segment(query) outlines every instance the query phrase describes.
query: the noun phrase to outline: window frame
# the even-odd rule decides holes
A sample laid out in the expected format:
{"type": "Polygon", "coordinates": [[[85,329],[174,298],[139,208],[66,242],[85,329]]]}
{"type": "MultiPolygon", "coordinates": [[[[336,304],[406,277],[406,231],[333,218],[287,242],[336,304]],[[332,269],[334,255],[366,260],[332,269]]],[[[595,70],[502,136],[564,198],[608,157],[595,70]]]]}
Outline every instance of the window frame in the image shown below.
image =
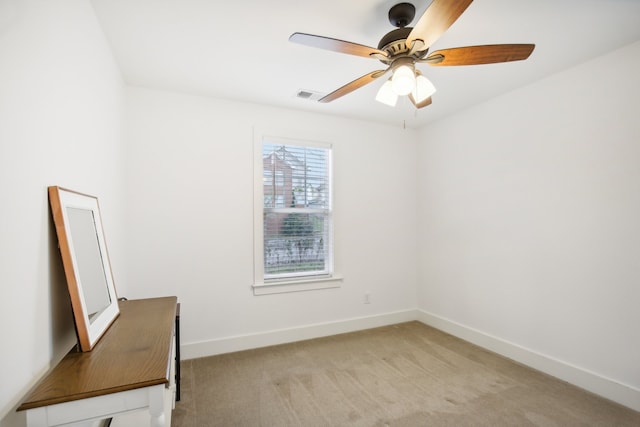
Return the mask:
{"type": "Polygon", "coordinates": [[[254,295],[260,295],[341,287],[342,277],[335,273],[334,214],[333,193],[333,172],[332,167],[333,147],[331,143],[312,140],[304,137],[274,136],[279,133],[254,130],[253,159],[254,203],[254,278],[252,287],[254,295]],[[328,273],[314,275],[297,275],[289,277],[284,277],[265,279],[264,258],[264,192],[263,169],[263,144],[264,142],[305,147],[325,148],[329,150],[328,168],[329,188],[329,236],[331,247],[329,251],[328,273]]]}

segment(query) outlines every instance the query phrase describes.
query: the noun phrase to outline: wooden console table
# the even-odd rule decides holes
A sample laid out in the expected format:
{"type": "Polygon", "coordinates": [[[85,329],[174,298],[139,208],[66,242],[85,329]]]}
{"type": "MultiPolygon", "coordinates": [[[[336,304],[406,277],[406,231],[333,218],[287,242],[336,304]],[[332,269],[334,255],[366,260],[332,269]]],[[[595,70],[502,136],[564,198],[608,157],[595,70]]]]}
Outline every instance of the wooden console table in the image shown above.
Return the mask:
{"type": "Polygon", "coordinates": [[[72,351],[38,383],[18,409],[27,411],[27,425],[31,427],[60,426],[72,424],[76,426],[94,426],[96,421],[139,410],[147,410],[150,414],[150,426],[155,427],[168,426],[175,396],[175,331],[177,303],[176,297],[120,301],[120,314],[93,349],[89,352],[72,351]]]}

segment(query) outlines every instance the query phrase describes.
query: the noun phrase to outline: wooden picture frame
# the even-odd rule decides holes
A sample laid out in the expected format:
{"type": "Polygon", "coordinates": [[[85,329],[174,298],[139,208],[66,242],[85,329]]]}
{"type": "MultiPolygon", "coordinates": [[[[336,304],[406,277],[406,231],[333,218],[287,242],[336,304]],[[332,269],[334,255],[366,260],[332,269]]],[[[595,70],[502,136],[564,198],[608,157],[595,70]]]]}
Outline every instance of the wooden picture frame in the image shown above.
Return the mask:
{"type": "Polygon", "coordinates": [[[90,351],[119,314],[119,307],[104,235],[101,217],[97,197],[55,186],[48,187],[49,198],[71,302],[80,351],[90,351]]]}

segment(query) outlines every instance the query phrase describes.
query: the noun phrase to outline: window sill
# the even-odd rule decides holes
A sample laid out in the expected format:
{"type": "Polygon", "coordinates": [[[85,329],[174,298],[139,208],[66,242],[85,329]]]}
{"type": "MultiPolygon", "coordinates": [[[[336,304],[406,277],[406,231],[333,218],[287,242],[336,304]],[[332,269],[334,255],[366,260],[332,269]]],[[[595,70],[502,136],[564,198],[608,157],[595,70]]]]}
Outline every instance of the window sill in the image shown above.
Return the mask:
{"type": "Polygon", "coordinates": [[[258,296],[263,295],[313,290],[333,288],[341,287],[343,277],[334,275],[334,276],[309,279],[305,279],[286,281],[278,281],[263,283],[257,283],[252,286],[254,295],[258,296]]]}

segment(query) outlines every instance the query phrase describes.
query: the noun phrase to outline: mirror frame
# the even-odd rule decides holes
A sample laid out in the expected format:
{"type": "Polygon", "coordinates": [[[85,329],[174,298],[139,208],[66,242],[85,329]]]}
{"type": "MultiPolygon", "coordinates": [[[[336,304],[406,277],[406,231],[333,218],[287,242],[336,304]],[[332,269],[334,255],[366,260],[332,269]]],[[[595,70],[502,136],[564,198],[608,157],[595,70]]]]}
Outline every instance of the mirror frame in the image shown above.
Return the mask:
{"type": "Polygon", "coordinates": [[[80,350],[84,352],[91,350],[113,322],[119,314],[119,307],[110,263],[108,255],[102,222],[97,197],[92,196],[56,186],[49,186],[48,191],[52,214],[56,231],[73,312],[80,350]],[[79,272],[67,209],[69,207],[92,211],[102,265],[105,275],[110,301],[109,305],[90,321],[86,306],[85,293],[79,272]]]}

